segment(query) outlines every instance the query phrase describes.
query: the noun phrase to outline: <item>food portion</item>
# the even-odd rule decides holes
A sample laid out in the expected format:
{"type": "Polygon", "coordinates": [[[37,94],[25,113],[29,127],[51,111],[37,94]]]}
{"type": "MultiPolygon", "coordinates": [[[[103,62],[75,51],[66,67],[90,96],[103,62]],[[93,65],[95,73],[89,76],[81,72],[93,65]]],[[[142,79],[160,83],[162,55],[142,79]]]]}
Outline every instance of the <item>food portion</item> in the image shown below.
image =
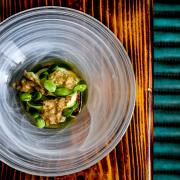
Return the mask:
{"type": "Polygon", "coordinates": [[[60,65],[56,64],[47,65],[42,67],[35,71],[24,71],[23,76],[21,80],[13,83],[13,88],[17,90],[21,103],[26,111],[30,114],[34,122],[37,127],[42,128],[46,127],[53,128],[61,127],[61,124],[63,124],[70,119],[73,118],[80,112],[83,100],[83,95],[87,90],[87,86],[85,82],[75,73],[70,69],[65,68],[60,65]]]}

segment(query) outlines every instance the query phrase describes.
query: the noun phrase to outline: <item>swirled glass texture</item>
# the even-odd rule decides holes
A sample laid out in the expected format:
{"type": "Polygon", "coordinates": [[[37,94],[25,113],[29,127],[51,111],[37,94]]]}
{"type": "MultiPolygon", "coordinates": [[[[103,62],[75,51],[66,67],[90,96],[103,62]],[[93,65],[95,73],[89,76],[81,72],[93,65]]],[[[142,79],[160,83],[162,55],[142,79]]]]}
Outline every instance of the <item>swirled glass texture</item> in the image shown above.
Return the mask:
{"type": "Polygon", "coordinates": [[[135,82],[133,70],[129,58],[122,45],[111,31],[98,21],[88,15],[72,9],[53,7],[46,7],[28,10],[17,14],[9,18],[0,24],[0,157],[3,162],[21,171],[36,175],[51,176],[63,175],[68,174],[82,170],[91,166],[107,155],[117,144],[123,136],[130,122],[135,102],[135,82]],[[38,129],[28,120],[26,115],[22,112],[14,90],[10,86],[11,82],[20,78],[24,69],[29,69],[42,61],[48,57],[60,58],[76,66],[80,71],[88,86],[88,97],[87,102],[82,111],[77,117],[76,121],[72,123],[67,127],[63,129],[38,129]]]}

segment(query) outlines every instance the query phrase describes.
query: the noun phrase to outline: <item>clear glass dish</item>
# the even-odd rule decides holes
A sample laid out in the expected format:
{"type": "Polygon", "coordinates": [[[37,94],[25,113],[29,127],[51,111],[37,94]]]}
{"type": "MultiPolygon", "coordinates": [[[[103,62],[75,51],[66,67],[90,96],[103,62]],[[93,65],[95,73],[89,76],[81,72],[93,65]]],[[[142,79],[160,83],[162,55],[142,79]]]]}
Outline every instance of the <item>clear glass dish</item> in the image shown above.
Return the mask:
{"type": "Polygon", "coordinates": [[[56,176],[70,174],[87,168],[96,163],[108,154],[117,144],[121,139],[126,131],[131,119],[135,103],[135,78],[130,60],[122,45],[112,32],[101,23],[92,17],[78,11],[72,9],[56,7],[42,7],[28,10],[17,14],[9,18],[0,24],[0,77],[0,159],[10,166],[24,172],[36,175],[47,176],[56,176]],[[14,91],[10,86],[11,81],[19,78],[24,69],[30,69],[36,64],[49,57],[56,57],[64,60],[77,66],[88,85],[88,98],[87,103],[75,121],[67,127],[63,129],[39,129],[32,125],[27,119],[26,115],[22,113],[14,91]]]}

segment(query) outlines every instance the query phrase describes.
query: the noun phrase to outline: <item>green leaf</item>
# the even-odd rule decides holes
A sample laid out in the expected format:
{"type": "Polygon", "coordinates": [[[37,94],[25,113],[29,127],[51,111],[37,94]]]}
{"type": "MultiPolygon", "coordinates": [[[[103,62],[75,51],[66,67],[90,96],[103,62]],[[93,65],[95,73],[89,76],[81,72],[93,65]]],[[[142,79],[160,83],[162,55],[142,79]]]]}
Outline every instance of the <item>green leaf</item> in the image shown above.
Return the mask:
{"type": "Polygon", "coordinates": [[[78,91],[82,92],[86,90],[87,89],[87,85],[85,84],[80,84],[76,86],[75,85],[74,91],[78,91]]]}
{"type": "Polygon", "coordinates": [[[32,99],[33,101],[37,101],[41,99],[42,98],[42,94],[39,92],[33,92],[32,95],[32,99]]]}
{"type": "Polygon", "coordinates": [[[45,72],[41,73],[39,77],[41,79],[45,78],[46,79],[47,79],[49,74],[46,70],[45,72]]]}
{"type": "Polygon", "coordinates": [[[72,93],[72,90],[71,90],[67,88],[63,87],[61,88],[57,88],[54,94],[57,96],[66,96],[72,93]]]}
{"type": "Polygon", "coordinates": [[[63,115],[66,117],[70,117],[72,115],[73,111],[73,109],[66,109],[63,111],[63,115]]]}
{"type": "Polygon", "coordinates": [[[41,116],[40,115],[38,112],[34,112],[33,114],[32,112],[32,116],[35,120],[36,119],[41,116]]]}
{"type": "Polygon", "coordinates": [[[50,80],[46,80],[45,79],[44,84],[45,89],[46,89],[50,92],[55,92],[56,90],[56,85],[50,80]]]}
{"type": "Polygon", "coordinates": [[[29,93],[21,93],[20,96],[20,100],[22,101],[26,101],[26,102],[31,100],[32,99],[32,95],[29,93]]]}
{"type": "Polygon", "coordinates": [[[41,104],[37,104],[30,102],[32,103],[28,102],[27,101],[27,105],[32,108],[39,110],[42,110],[43,106],[41,104]]]}
{"type": "Polygon", "coordinates": [[[38,77],[45,72],[47,72],[48,68],[44,68],[40,69],[37,73],[36,71],[36,74],[38,77]]]}
{"type": "Polygon", "coordinates": [[[36,119],[36,123],[35,123],[38,128],[44,128],[45,126],[45,122],[43,118],[40,117],[36,119]]]}
{"type": "Polygon", "coordinates": [[[74,112],[78,107],[79,105],[77,101],[74,106],[73,105],[72,109],[74,112]]]}
{"type": "Polygon", "coordinates": [[[76,102],[74,106],[72,108],[66,109],[63,111],[63,115],[67,117],[70,117],[72,114],[78,107],[79,106],[77,102],[76,102]]]}

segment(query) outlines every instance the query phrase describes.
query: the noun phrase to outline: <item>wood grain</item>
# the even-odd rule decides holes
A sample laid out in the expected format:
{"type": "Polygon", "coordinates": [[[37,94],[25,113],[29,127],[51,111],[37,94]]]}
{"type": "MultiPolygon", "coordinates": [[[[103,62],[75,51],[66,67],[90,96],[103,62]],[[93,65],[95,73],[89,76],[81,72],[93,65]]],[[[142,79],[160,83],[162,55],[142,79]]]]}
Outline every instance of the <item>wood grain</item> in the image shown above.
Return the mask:
{"type": "Polygon", "coordinates": [[[136,78],[136,105],[133,117],[130,125],[124,137],[114,150],[102,160],[90,168],[80,172],[71,175],[60,177],[38,177],[23,173],[11,168],[3,163],[0,163],[0,176],[2,180],[39,180],[70,180],[76,179],[81,180],[85,179],[110,180],[128,180],[132,179],[137,180],[141,179],[143,180],[152,178],[152,158],[151,154],[152,152],[153,130],[152,95],[152,4],[153,4],[152,0],[72,0],[0,0],[0,21],[2,21],[11,15],[23,10],[34,7],[51,5],[69,7],[85,12],[93,16],[99,20],[113,31],[123,44],[128,53],[133,65],[136,78]]]}

